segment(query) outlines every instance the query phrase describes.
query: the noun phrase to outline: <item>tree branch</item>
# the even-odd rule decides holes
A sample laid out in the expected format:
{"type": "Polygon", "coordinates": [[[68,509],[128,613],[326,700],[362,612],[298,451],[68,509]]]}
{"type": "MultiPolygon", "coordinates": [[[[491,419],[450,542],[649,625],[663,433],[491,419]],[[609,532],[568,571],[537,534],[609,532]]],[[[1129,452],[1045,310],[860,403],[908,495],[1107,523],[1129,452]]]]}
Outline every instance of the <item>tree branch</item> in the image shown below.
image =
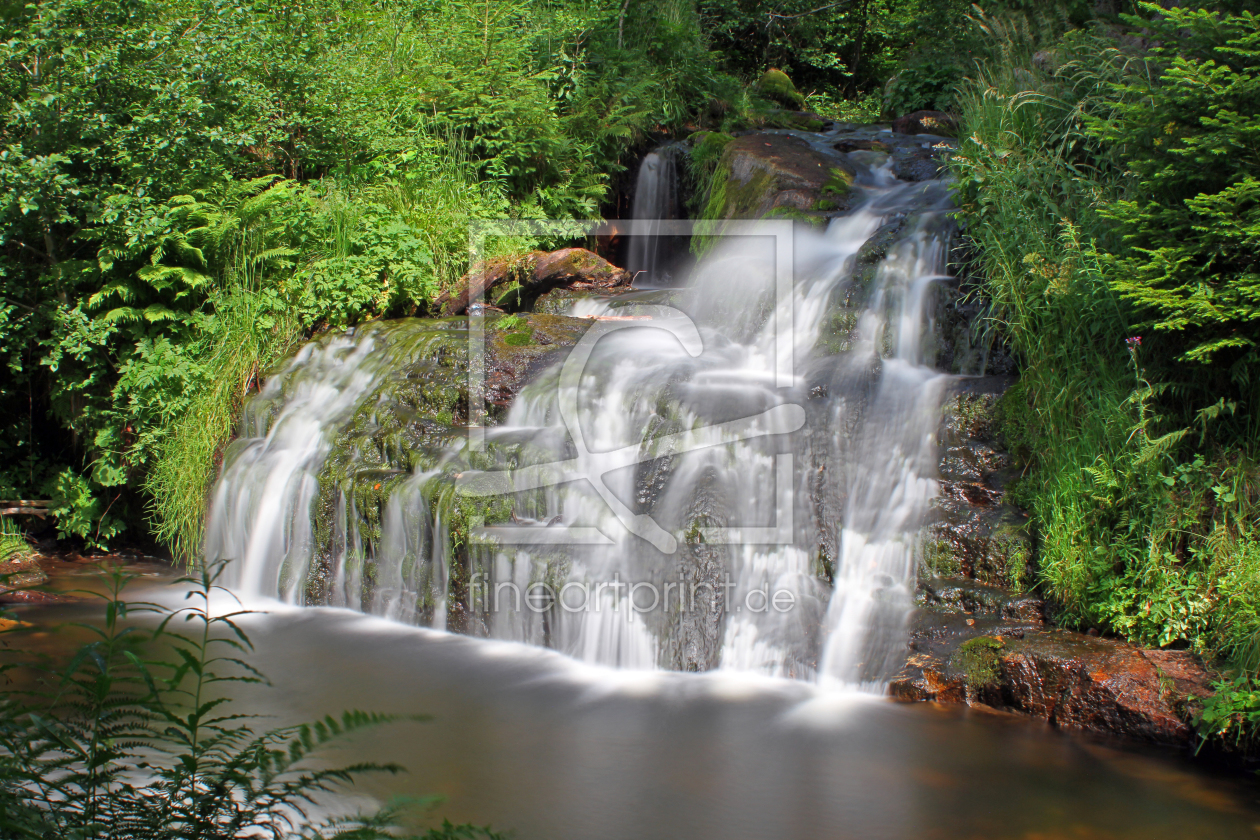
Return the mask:
{"type": "Polygon", "coordinates": [[[839,1],[815,8],[809,11],[788,15],[775,12],[769,12],[767,17],[772,20],[776,19],[783,20],[790,20],[808,16],[816,13],[847,4],[850,0],[839,0],[839,1]]]}

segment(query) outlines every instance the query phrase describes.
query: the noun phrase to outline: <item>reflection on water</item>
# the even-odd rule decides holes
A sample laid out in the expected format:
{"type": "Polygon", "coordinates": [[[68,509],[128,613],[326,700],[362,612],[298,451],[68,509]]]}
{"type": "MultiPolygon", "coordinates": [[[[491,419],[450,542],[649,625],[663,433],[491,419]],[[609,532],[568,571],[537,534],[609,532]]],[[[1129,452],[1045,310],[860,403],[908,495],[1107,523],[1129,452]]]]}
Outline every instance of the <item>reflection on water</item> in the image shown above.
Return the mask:
{"type": "MultiPolygon", "coordinates": [[[[429,724],[395,724],[353,742],[334,760],[398,761],[411,771],[403,776],[370,779],[363,789],[373,795],[439,793],[448,798],[433,817],[490,824],[518,838],[824,838],[944,840],[1260,838],[1260,811],[1255,790],[1236,780],[1217,780],[1172,759],[1094,745],[1018,718],[921,705],[900,705],[868,696],[828,692],[802,682],[738,673],[627,672],[588,666],[539,647],[481,640],[396,624],[344,610],[290,608],[271,604],[274,614],[247,618],[259,665],[275,684],[240,697],[245,708],[288,723],[348,708],[434,716],[429,724]]],[[[81,616],[85,608],[47,607],[24,612],[40,622],[81,616]]]]}

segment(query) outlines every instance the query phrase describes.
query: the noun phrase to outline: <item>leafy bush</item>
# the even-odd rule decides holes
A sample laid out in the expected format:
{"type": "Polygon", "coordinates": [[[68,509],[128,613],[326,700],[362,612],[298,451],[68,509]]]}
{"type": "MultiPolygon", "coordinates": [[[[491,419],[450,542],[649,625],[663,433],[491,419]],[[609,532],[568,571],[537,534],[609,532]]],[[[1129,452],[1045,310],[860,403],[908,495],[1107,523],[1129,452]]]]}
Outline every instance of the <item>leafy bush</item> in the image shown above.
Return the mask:
{"type": "MultiPolygon", "coordinates": [[[[310,723],[257,732],[252,725],[258,716],[229,709],[219,690],[224,684],[264,682],[264,677],[241,658],[251,646],[237,620],[243,612],[215,615],[210,608],[215,575],[209,572],[181,582],[191,584],[192,606],[173,611],[151,603],[129,602],[121,597],[130,577],[115,570],[108,577],[103,626],[80,624],[93,637],[62,667],[41,666],[11,652],[2,668],[13,680],[0,697],[0,826],[8,838],[135,838],[139,840],[233,840],[244,835],[283,838],[393,838],[403,802],[373,814],[314,821],[307,814],[318,799],[367,772],[401,772],[398,766],[363,764],[334,769],[302,769],[321,748],[366,728],[388,724],[398,718],[356,711],[310,723]],[[160,620],[153,631],[143,631],[135,619],[146,614],[160,620]],[[167,652],[155,662],[142,658],[154,646],[167,652]]],[[[446,823],[425,838],[497,838],[489,830],[446,823]]]]}
{"type": "Polygon", "coordinates": [[[1204,700],[1203,709],[1196,722],[1199,733],[1205,740],[1215,739],[1238,748],[1246,749],[1253,746],[1260,730],[1260,680],[1249,674],[1241,674],[1230,680],[1223,680],[1213,684],[1214,694],[1204,700]]]}
{"type": "MultiPolygon", "coordinates": [[[[306,0],[281,7],[213,0],[47,0],[0,17],[0,130],[7,139],[0,160],[3,295],[0,306],[0,496],[57,496],[63,532],[98,547],[155,515],[158,536],[184,558],[196,554],[205,485],[242,397],[301,336],[375,317],[423,314],[433,297],[456,282],[467,266],[467,226],[474,219],[594,216],[624,153],[652,132],[686,123],[717,99],[733,100],[740,86],[716,71],[691,4],[420,0],[384,5],[366,0],[306,0]]],[[[527,250],[544,242],[499,243],[527,250]]]]}
{"type": "Polygon", "coordinates": [[[939,55],[924,55],[905,62],[885,85],[882,110],[886,116],[893,117],[919,110],[953,111],[955,107],[955,88],[962,79],[965,69],[950,59],[939,55]]]}

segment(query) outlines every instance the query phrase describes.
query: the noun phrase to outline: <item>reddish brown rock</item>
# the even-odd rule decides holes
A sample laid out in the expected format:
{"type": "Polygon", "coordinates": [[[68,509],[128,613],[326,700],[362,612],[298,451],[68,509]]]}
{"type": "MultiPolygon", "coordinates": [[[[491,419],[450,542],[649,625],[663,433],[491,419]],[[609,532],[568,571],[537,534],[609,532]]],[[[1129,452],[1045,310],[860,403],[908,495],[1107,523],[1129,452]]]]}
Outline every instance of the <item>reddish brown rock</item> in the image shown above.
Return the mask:
{"type": "Polygon", "coordinates": [[[1184,746],[1192,741],[1192,706],[1211,693],[1212,672],[1190,652],[1144,650],[1124,642],[1057,629],[1004,632],[994,625],[968,638],[956,631],[946,644],[918,645],[921,650],[912,650],[905,668],[889,685],[892,698],[908,702],[928,701],[989,707],[1040,718],[1062,729],[1125,737],[1156,744],[1184,746]],[[970,661],[958,653],[970,641],[977,640],[970,661]],[[975,651],[991,650],[989,662],[977,662],[975,651]]]}
{"type": "Polygon", "coordinates": [[[1127,643],[1058,630],[1008,640],[999,656],[1001,705],[1046,720],[1061,728],[1121,735],[1155,743],[1182,744],[1188,741],[1192,732],[1175,707],[1173,695],[1162,686],[1159,669],[1139,649],[1127,643]]]}
{"type": "Polygon", "coordinates": [[[521,299],[534,298],[551,289],[559,287],[582,289],[615,288],[629,285],[631,279],[629,273],[586,249],[569,248],[551,252],[536,251],[517,258],[502,258],[479,263],[462,279],[458,292],[441,296],[434,302],[441,314],[447,316],[465,314],[469,301],[480,297],[497,285],[517,281],[522,291],[521,299]]]}
{"type": "Polygon", "coordinates": [[[949,674],[943,662],[929,655],[911,653],[906,667],[889,685],[889,694],[893,699],[903,702],[920,702],[931,701],[948,704],[964,704],[968,702],[966,682],[961,675],[949,674]]]}

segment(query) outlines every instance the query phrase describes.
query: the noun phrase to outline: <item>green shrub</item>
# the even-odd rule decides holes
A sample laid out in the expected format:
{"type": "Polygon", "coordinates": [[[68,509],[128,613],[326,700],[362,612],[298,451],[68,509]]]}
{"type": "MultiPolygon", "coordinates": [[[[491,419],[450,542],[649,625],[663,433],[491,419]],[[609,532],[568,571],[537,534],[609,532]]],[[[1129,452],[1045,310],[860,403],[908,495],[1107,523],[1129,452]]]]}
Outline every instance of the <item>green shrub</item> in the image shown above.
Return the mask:
{"type": "Polygon", "coordinates": [[[1200,399],[1209,402],[1242,386],[1253,400],[1260,352],[1254,326],[1260,319],[1260,271],[1254,259],[1260,238],[1260,128],[1253,116],[1260,111],[1260,17],[1222,14],[1216,7],[1163,9],[1152,3],[1139,3],[1148,16],[1129,20],[1145,29],[1154,43],[1140,70],[1109,83],[1107,112],[1087,115],[1090,134],[1106,144],[1107,154],[1123,164],[1128,184],[1125,195],[1105,204],[1100,213],[1111,222],[1117,247],[1107,260],[1108,281],[1123,298],[1135,302],[1142,320],[1135,326],[1163,334],[1168,345],[1162,352],[1209,369],[1199,384],[1200,399]]]}
{"type": "Polygon", "coordinates": [[[1213,684],[1214,694],[1203,701],[1203,708],[1196,721],[1196,729],[1204,740],[1216,740],[1238,749],[1251,749],[1260,735],[1260,680],[1249,674],[1241,674],[1231,680],[1223,680],[1213,684]]]}
{"type": "Polygon", "coordinates": [[[918,56],[904,63],[885,85],[882,106],[883,115],[893,117],[919,110],[951,111],[955,109],[955,88],[962,79],[965,69],[950,58],[933,54],[918,56]]]}
{"type": "MultiPolygon", "coordinates": [[[[313,0],[282,8],[266,4],[206,4],[189,0],[48,0],[0,17],[0,131],[13,140],[0,160],[3,297],[0,301],[0,496],[57,496],[64,533],[99,547],[155,514],[158,536],[184,558],[196,555],[205,484],[240,403],[256,377],[303,336],[376,317],[420,314],[467,270],[468,226],[477,219],[594,217],[627,151],[655,132],[690,124],[718,98],[746,107],[739,83],[717,71],[689,3],[635,4],[458,0],[384,5],[366,0],[313,0]]],[[[523,250],[555,243],[502,240],[494,247],[523,250]]]]}

